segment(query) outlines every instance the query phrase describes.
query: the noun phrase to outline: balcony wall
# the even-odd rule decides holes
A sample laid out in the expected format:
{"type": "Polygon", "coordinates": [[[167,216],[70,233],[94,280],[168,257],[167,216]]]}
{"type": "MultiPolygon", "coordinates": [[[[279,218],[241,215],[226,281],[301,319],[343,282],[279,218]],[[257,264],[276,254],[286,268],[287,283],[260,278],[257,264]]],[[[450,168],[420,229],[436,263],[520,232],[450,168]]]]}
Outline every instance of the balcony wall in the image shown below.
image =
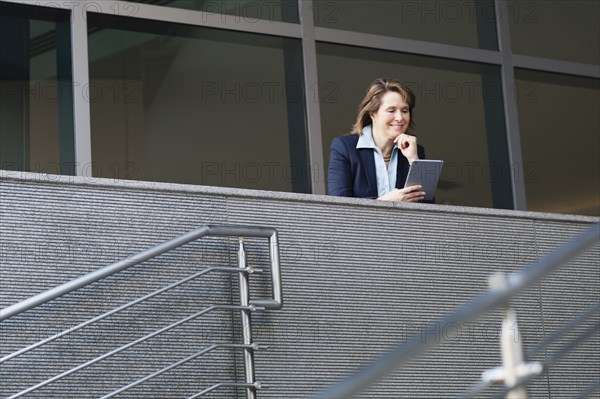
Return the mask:
{"type": "MultiPolygon", "coordinates": [[[[367,200],[222,188],[8,172],[0,172],[0,308],[206,224],[261,225],[275,228],[279,231],[284,301],[283,309],[253,314],[254,341],[267,347],[256,352],[256,379],[268,387],[259,391],[259,398],[304,398],[355,370],[413,335],[439,339],[457,332],[455,337],[384,378],[359,396],[366,398],[414,398],[453,397],[478,380],[482,371],[500,365],[499,328],[502,313],[498,310],[470,324],[434,325],[433,333],[424,329],[443,315],[487,289],[487,278],[496,271],[516,271],[597,222],[599,218],[423,204],[397,204],[367,200]]],[[[237,240],[209,238],[191,244],[35,310],[29,311],[0,324],[0,355],[72,326],[84,319],[210,265],[236,264],[237,240]]],[[[89,359],[210,304],[237,299],[237,276],[212,275],[100,325],[88,328],[0,366],[1,398],[67,369],[77,360],[89,359]]],[[[29,397],[97,397],[215,342],[239,338],[238,313],[218,311],[123,353],[43,389],[29,397]]],[[[527,350],[600,298],[600,246],[596,246],[514,299],[521,330],[520,339],[527,350]]],[[[218,350],[138,387],[121,397],[184,398],[219,380],[241,379],[241,352],[218,350]]],[[[528,386],[532,398],[576,396],[600,375],[600,336],[598,332],[528,386]]],[[[248,240],[248,264],[268,270],[268,250],[263,240],[248,240]]],[[[270,295],[268,274],[250,278],[253,298],[270,295]]],[[[551,357],[574,336],[569,334],[529,358],[542,361],[551,357]]],[[[224,388],[210,394],[218,398],[244,397],[244,389],[224,388]]],[[[599,322],[599,313],[577,331],[599,322]]],[[[491,397],[499,391],[494,387],[482,397],[491,397]]]]}

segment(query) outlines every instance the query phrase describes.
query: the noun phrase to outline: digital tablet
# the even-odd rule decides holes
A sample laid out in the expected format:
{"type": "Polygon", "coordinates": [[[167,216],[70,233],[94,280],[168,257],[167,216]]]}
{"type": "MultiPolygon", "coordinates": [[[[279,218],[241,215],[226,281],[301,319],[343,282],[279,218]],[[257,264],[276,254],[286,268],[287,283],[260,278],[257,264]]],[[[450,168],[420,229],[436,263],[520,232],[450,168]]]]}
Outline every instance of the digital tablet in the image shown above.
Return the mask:
{"type": "Polygon", "coordinates": [[[435,192],[441,173],[444,162],[443,160],[415,160],[411,164],[405,184],[405,187],[416,185],[422,185],[422,191],[425,191],[425,195],[424,200],[431,200],[434,198],[435,192]]]}

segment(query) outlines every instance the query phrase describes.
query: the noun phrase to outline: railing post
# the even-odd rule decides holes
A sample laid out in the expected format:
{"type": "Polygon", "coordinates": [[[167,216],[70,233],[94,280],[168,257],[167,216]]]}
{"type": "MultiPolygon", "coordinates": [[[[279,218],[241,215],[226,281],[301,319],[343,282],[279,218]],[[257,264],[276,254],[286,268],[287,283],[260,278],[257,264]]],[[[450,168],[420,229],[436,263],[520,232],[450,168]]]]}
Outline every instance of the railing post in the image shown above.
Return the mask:
{"type": "MultiPolygon", "coordinates": [[[[514,311],[510,306],[506,306],[504,318],[502,322],[501,342],[503,366],[505,373],[505,378],[504,382],[506,387],[514,387],[519,381],[519,377],[518,369],[524,362],[521,338],[518,327],[516,315],[514,311]]],[[[525,385],[521,385],[510,390],[506,395],[506,399],[527,399],[528,395],[525,385]]]]}
{"type": "MultiPolygon", "coordinates": [[[[244,356],[244,360],[245,380],[247,384],[255,384],[253,387],[246,387],[246,393],[247,399],[256,399],[256,389],[254,370],[254,358],[253,349],[246,348],[243,350],[244,356]]],[[[251,314],[251,310],[241,310],[242,336],[243,344],[252,345],[251,314]]],[[[249,294],[249,277],[247,273],[239,273],[239,286],[240,306],[248,306],[250,301],[249,294]]],[[[239,237],[239,243],[238,260],[240,268],[245,269],[246,267],[246,254],[242,237],[239,237]]]]}
{"type": "MultiPolygon", "coordinates": [[[[518,385],[522,380],[534,375],[540,375],[543,371],[543,367],[539,362],[525,363],[520,332],[518,326],[516,313],[509,303],[504,306],[504,315],[501,328],[501,347],[503,366],[495,369],[489,370],[483,373],[482,378],[484,382],[503,382],[505,386],[509,389],[506,395],[506,399],[527,399],[528,395],[525,385],[518,385]]],[[[496,273],[490,277],[489,285],[492,290],[502,290],[507,289],[508,285],[507,277],[502,273],[496,273]]]]}

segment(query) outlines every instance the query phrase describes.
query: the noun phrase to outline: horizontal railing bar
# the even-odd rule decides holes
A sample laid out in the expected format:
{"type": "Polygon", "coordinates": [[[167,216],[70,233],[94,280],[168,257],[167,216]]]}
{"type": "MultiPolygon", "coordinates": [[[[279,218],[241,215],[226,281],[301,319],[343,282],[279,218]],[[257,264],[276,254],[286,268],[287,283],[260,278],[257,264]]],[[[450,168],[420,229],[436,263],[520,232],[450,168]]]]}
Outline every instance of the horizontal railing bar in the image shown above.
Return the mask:
{"type": "Polygon", "coordinates": [[[570,321],[570,322],[554,332],[553,332],[551,336],[545,339],[540,341],[534,346],[528,349],[526,353],[526,357],[530,357],[538,353],[542,348],[548,344],[553,342],[559,338],[564,335],[575,327],[581,324],[589,318],[594,315],[594,313],[600,309],[600,300],[594,304],[590,306],[583,311],[575,318],[570,321]]]}
{"type": "Polygon", "coordinates": [[[250,273],[259,271],[259,269],[232,267],[213,266],[205,269],[204,270],[146,295],[100,315],[54,335],[6,356],[0,359],[0,364],[30,351],[76,331],[117,313],[128,308],[145,301],[179,286],[210,272],[217,271],[223,271],[236,273],[243,272],[250,273]]]}
{"type": "Polygon", "coordinates": [[[165,332],[214,310],[247,310],[254,311],[258,309],[253,305],[248,306],[232,305],[213,305],[201,311],[191,315],[177,322],[171,324],[147,335],[91,360],[76,367],[66,371],[18,393],[8,398],[9,399],[14,399],[36,390],[76,372],[123,351],[165,332]]]}
{"type": "MultiPolygon", "coordinates": [[[[13,316],[62,296],[133,266],[203,237],[208,236],[236,236],[269,238],[271,242],[271,255],[273,255],[273,247],[277,248],[277,234],[275,229],[266,227],[205,225],[134,255],[70,281],[0,310],[0,321],[4,320],[13,316]]],[[[279,274],[279,258],[271,257],[271,265],[273,274],[274,302],[281,302],[281,287],[279,274]]],[[[265,305],[274,306],[276,305],[267,303],[265,305]]],[[[261,303],[256,305],[263,306],[261,303]]]]}
{"type": "Polygon", "coordinates": [[[579,335],[572,339],[569,343],[564,345],[557,351],[552,354],[544,363],[545,366],[549,366],[554,363],[558,362],[563,356],[579,345],[583,342],[598,330],[600,329],[600,322],[591,326],[585,330],[579,335]]]}
{"type": "Polygon", "coordinates": [[[198,352],[178,361],[151,374],[125,386],[102,397],[99,399],[107,399],[126,391],[138,385],[177,367],[214,350],[222,348],[245,349],[257,350],[257,346],[254,344],[240,344],[226,343],[224,344],[214,344],[198,352]]]}
{"type": "Polygon", "coordinates": [[[223,387],[237,387],[242,388],[242,387],[259,389],[261,388],[261,384],[257,382],[253,383],[229,383],[225,382],[223,383],[219,383],[212,386],[186,399],[194,399],[198,397],[202,396],[216,389],[223,387]]]}
{"type": "Polygon", "coordinates": [[[588,248],[597,243],[600,235],[600,224],[595,224],[582,234],[564,244],[539,260],[531,264],[519,272],[509,275],[506,287],[493,290],[480,295],[430,326],[420,335],[414,336],[365,368],[313,396],[313,399],[346,399],[352,397],[366,387],[386,374],[390,371],[411,360],[424,351],[438,344],[454,337],[457,333],[454,328],[440,338],[436,332],[438,326],[462,324],[473,320],[493,309],[508,302],[511,298],[523,291],[546,275],[552,272],[588,248]]]}
{"type": "MultiPolygon", "coordinates": [[[[543,347],[559,338],[576,326],[581,324],[593,315],[600,307],[600,301],[599,301],[584,310],[576,317],[570,320],[569,322],[558,329],[549,337],[540,341],[527,350],[526,357],[527,359],[537,354],[543,347]]],[[[464,399],[471,398],[481,393],[493,385],[493,381],[480,381],[475,383],[457,397],[457,399],[464,399]]]]}

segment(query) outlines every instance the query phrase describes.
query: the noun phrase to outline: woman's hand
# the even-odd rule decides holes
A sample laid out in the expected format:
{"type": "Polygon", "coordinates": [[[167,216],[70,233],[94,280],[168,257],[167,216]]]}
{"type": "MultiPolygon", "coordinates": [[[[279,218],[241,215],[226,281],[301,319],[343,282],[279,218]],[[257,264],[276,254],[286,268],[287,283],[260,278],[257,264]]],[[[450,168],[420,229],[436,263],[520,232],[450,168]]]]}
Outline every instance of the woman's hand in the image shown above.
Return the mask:
{"type": "Polygon", "coordinates": [[[377,198],[379,200],[393,201],[400,202],[416,202],[424,199],[426,193],[423,191],[421,191],[422,187],[421,185],[414,185],[400,189],[395,189],[382,196],[377,198]]]}
{"type": "Polygon", "coordinates": [[[416,136],[409,135],[405,133],[401,133],[394,141],[406,159],[411,163],[418,158],[417,145],[417,140],[416,136]]]}

